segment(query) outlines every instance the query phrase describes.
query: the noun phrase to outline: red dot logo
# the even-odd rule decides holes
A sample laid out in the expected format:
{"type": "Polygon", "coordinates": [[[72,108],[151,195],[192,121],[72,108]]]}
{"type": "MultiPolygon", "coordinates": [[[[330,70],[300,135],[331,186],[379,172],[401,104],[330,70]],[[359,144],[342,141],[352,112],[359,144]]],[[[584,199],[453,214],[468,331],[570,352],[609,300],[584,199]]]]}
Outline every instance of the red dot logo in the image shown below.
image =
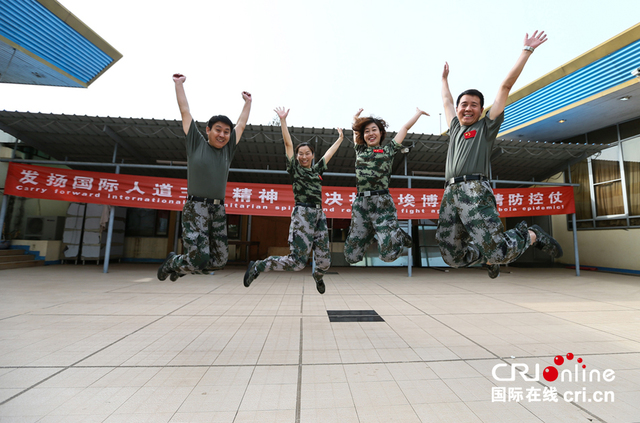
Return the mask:
{"type": "Polygon", "coordinates": [[[548,381],[549,382],[551,382],[555,381],[558,377],[558,370],[554,367],[553,366],[549,366],[544,369],[543,374],[544,379],[548,381]]]}
{"type": "Polygon", "coordinates": [[[555,365],[561,366],[564,362],[564,358],[560,355],[559,355],[555,357],[554,360],[555,365]]]}
{"type": "Polygon", "coordinates": [[[574,354],[572,353],[568,353],[566,356],[566,357],[568,360],[572,360],[574,358],[574,354]]]}
{"type": "Polygon", "coordinates": [[[582,358],[578,358],[577,361],[578,363],[582,363],[583,359],[582,361],[582,358]]]}

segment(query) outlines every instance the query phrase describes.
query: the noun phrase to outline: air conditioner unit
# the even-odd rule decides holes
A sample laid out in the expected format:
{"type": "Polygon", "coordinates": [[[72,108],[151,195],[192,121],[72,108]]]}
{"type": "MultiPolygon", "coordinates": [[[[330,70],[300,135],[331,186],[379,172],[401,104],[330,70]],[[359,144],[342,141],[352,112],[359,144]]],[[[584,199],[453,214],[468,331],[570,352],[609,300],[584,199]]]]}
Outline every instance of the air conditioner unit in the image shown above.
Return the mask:
{"type": "Polygon", "coordinates": [[[25,232],[25,239],[32,240],[61,240],[64,230],[65,216],[41,216],[37,217],[27,217],[25,232]]]}

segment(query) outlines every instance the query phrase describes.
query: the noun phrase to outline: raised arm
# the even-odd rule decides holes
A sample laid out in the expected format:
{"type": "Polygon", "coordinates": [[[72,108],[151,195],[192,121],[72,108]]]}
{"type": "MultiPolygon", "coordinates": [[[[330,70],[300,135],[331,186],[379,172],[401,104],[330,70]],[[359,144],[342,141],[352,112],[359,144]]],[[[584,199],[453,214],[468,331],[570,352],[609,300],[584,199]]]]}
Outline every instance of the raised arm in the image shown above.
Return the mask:
{"type": "Polygon", "coordinates": [[[249,92],[243,91],[242,96],[245,102],[241,113],[239,117],[235,127],[236,135],[236,143],[240,143],[239,142],[246,126],[249,117],[251,106],[252,101],[252,97],[249,92]]]}
{"type": "Polygon", "coordinates": [[[494,118],[500,115],[504,110],[509,93],[511,89],[517,80],[529,58],[535,49],[547,40],[546,34],[542,30],[539,35],[537,30],[530,38],[526,33],[524,41],[524,47],[515,64],[501,84],[498,91],[496,98],[491,108],[490,116],[494,118]]]}
{"type": "Polygon", "coordinates": [[[449,66],[447,62],[445,62],[444,68],[442,76],[442,87],[441,92],[443,104],[444,108],[447,127],[450,127],[451,122],[456,115],[456,114],[453,96],[451,94],[448,82],[449,66]]]}
{"type": "Polygon", "coordinates": [[[290,110],[286,110],[282,107],[277,107],[279,108],[274,109],[280,119],[281,127],[285,148],[287,158],[291,159],[294,154],[294,150],[292,140],[287,126],[286,119],[290,110]]]}
{"type": "MultiPolygon", "coordinates": [[[[353,117],[352,125],[356,123],[356,122],[363,110],[363,108],[360,108],[353,117]]],[[[357,144],[356,141],[358,133],[355,131],[353,131],[353,140],[354,144],[357,144]]]]}
{"type": "Polygon", "coordinates": [[[406,136],[408,132],[421,116],[424,115],[429,116],[429,114],[423,111],[416,107],[416,112],[414,116],[399,130],[394,139],[397,144],[401,144],[406,136]]]}
{"type": "Polygon", "coordinates": [[[338,134],[339,132],[339,137],[325,153],[323,157],[325,161],[325,164],[328,164],[330,160],[339,147],[342,142],[344,138],[343,133],[343,129],[341,128],[337,128],[338,134]]]}
{"type": "Polygon", "coordinates": [[[186,76],[178,73],[173,75],[173,80],[175,84],[176,95],[181,115],[183,130],[185,134],[188,134],[191,123],[193,119],[190,113],[189,105],[186,96],[183,84],[186,80],[186,76]]]}

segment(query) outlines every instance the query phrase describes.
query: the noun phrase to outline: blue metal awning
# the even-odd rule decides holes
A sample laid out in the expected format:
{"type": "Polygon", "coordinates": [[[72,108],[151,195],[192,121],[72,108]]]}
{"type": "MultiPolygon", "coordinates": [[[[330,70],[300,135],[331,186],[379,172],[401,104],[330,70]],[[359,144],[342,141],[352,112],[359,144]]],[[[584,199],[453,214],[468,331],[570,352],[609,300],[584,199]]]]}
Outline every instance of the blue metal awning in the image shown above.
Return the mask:
{"type": "Polygon", "coordinates": [[[86,87],[102,73],[122,56],[54,0],[48,0],[40,2],[33,0],[0,0],[0,43],[0,62],[1,82],[26,83],[86,87]],[[59,15],[72,18],[65,21],[59,15]],[[77,29],[88,36],[82,35],[77,29]]]}
{"type": "Polygon", "coordinates": [[[505,132],[515,127],[530,122],[547,114],[568,106],[629,81],[635,78],[630,71],[640,66],[640,39],[608,55],[551,83],[519,100],[505,107],[505,119],[499,132],[505,132]]]}

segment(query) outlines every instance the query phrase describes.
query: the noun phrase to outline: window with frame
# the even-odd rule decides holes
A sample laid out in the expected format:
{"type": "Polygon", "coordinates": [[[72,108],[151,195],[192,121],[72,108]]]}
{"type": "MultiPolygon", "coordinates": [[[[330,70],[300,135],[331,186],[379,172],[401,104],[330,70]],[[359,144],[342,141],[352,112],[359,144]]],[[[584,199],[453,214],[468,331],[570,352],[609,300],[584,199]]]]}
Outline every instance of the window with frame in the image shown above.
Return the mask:
{"type": "Polygon", "coordinates": [[[128,208],[125,230],[125,236],[130,237],[168,237],[168,227],[170,211],[166,210],[160,210],[136,208],[128,208]]]}
{"type": "MultiPolygon", "coordinates": [[[[581,184],[574,191],[575,197],[577,229],[619,228],[640,227],[640,135],[614,143],[612,147],[606,149],[582,162],[576,164],[571,167],[571,182],[581,184]]],[[[567,226],[571,229],[571,221],[569,217],[567,226]]],[[[623,133],[621,124],[620,133],[623,133]]]]}

